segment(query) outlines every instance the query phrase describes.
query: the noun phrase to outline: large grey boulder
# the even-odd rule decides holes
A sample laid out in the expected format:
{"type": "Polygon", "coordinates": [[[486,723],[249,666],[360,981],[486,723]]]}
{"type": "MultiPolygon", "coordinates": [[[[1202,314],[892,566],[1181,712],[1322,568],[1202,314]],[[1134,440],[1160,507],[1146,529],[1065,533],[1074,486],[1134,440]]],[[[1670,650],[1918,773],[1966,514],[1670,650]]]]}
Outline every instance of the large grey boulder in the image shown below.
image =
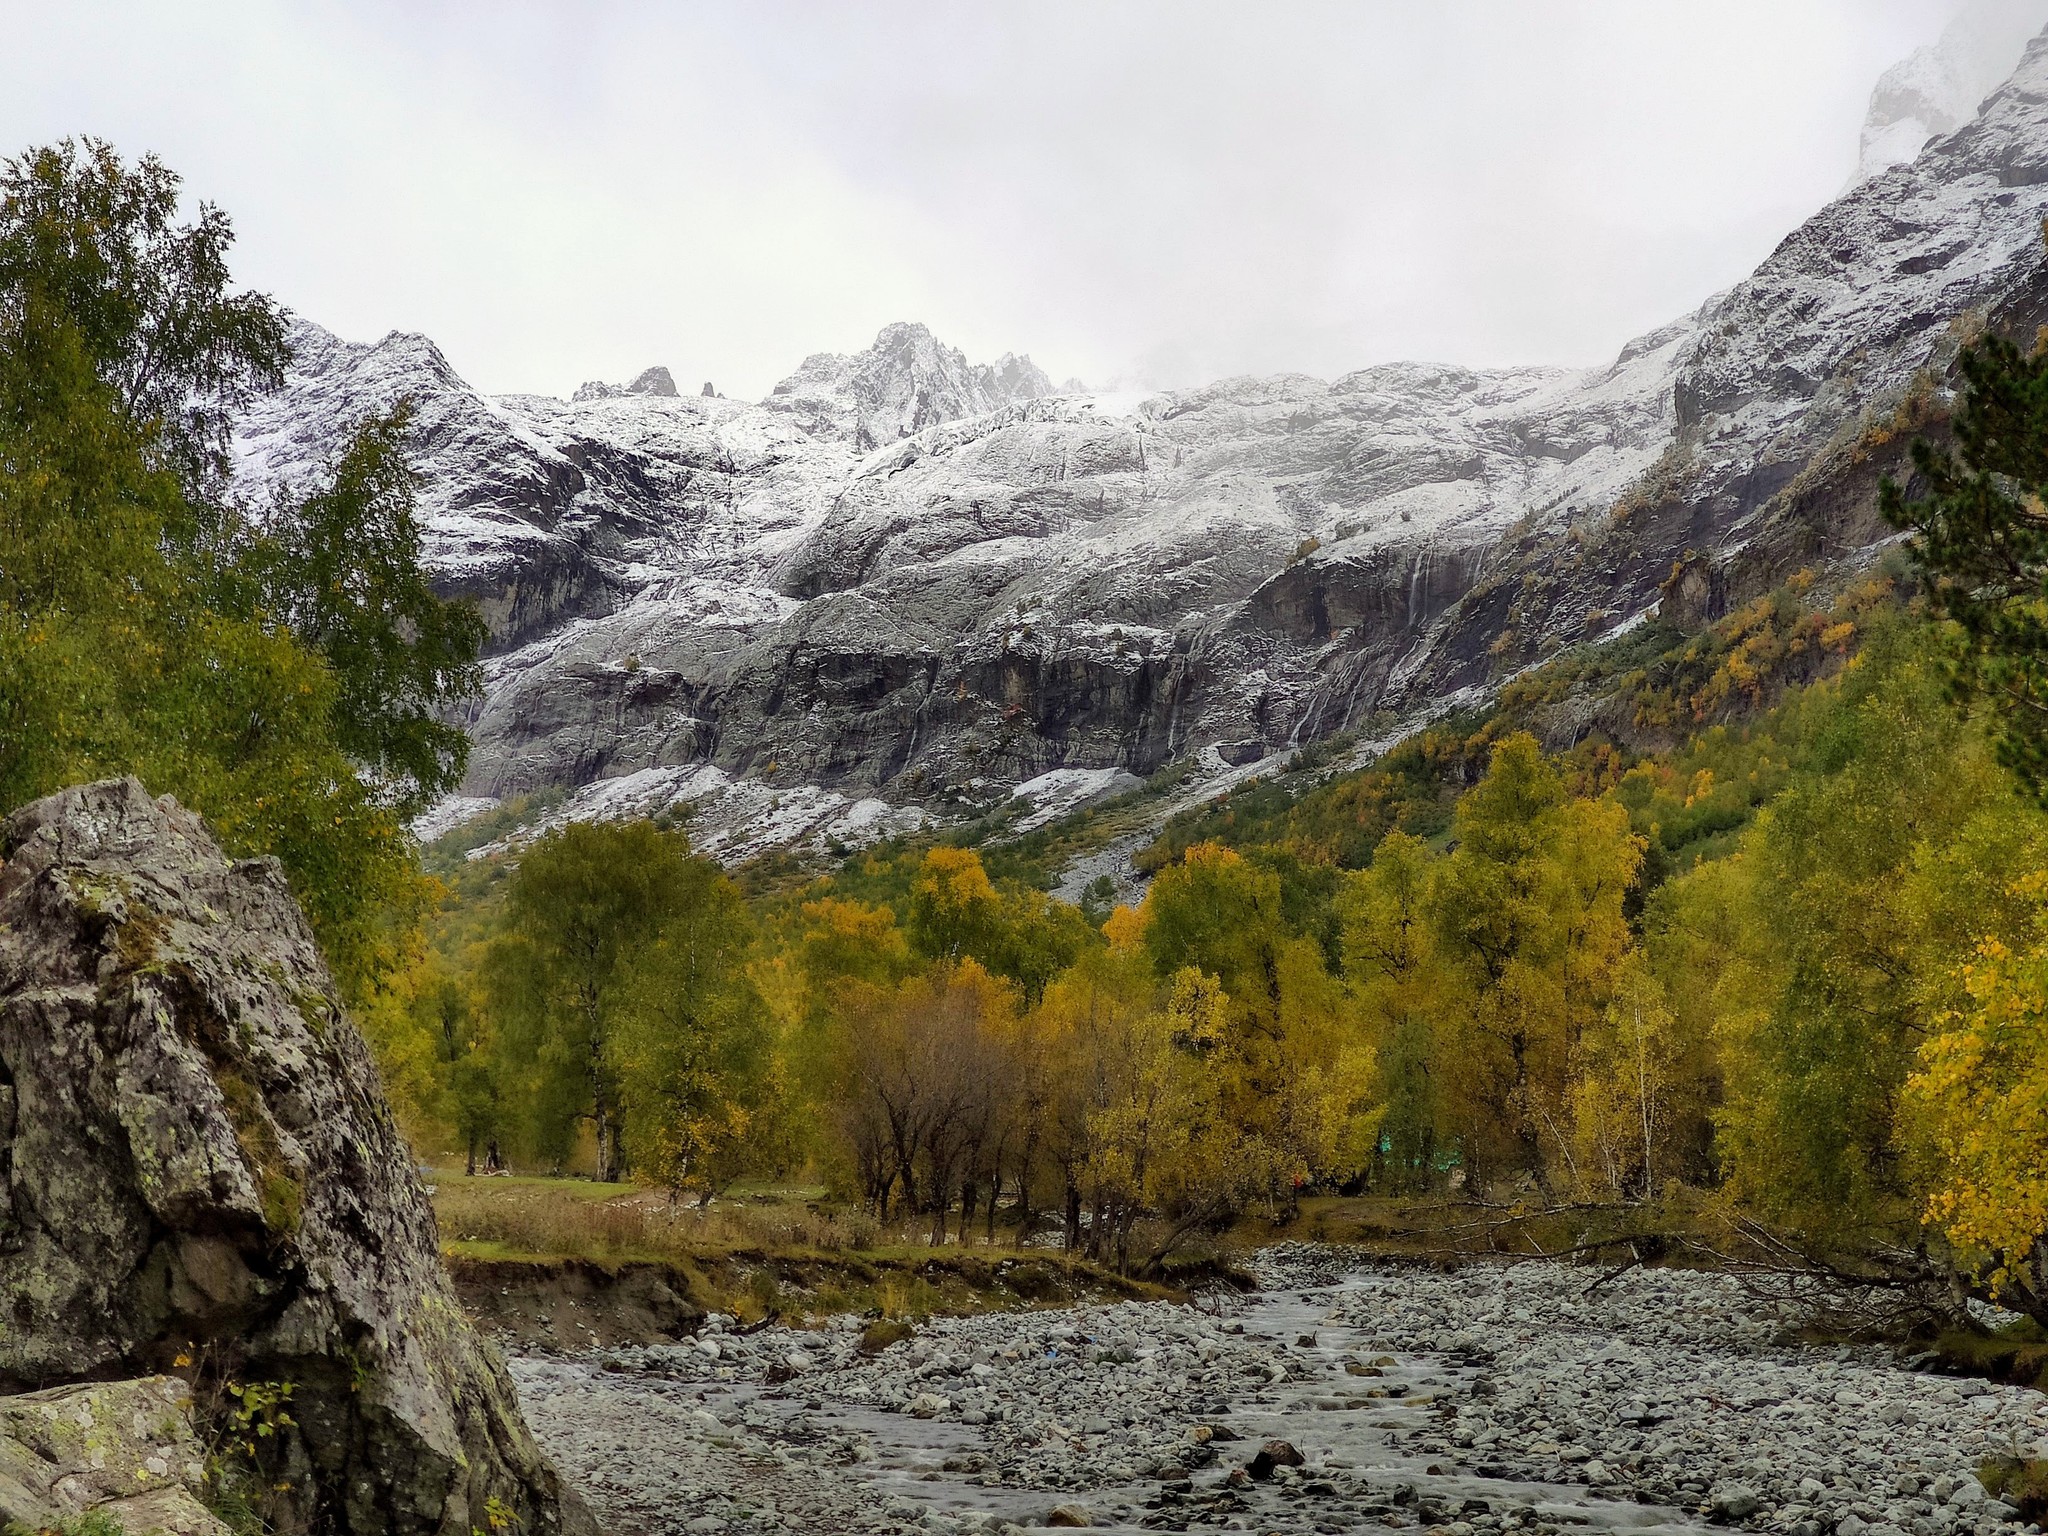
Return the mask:
{"type": "Polygon", "coordinates": [[[72,788],[23,808],[0,825],[0,1300],[0,1388],[26,1389],[200,1364],[213,1383],[291,1383],[290,1425],[261,1440],[257,1478],[278,1528],[464,1536],[516,1522],[520,1536],[543,1536],[588,1525],[526,1430],[504,1367],[463,1318],[440,1264],[434,1220],[362,1039],[344,1014],[311,932],[275,860],[229,861],[196,816],[128,779],[72,788]]]}

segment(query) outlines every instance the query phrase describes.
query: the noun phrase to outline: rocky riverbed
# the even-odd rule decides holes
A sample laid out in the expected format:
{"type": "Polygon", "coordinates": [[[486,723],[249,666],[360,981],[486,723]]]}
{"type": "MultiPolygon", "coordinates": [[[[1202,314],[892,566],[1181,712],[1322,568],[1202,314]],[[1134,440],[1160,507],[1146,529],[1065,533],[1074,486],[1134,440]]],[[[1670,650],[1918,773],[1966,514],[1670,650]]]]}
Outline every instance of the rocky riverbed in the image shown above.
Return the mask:
{"type": "Polygon", "coordinates": [[[1140,1303],[935,1321],[874,1357],[859,1352],[859,1322],[743,1334],[716,1319],[688,1345],[518,1358],[513,1370],[535,1431],[615,1528],[666,1532],[969,1532],[1079,1524],[1125,1529],[1339,1532],[1366,1526],[1442,1525],[1447,1536],[1594,1529],[1673,1532],[1722,1525],[1801,1536],[1999,1536],[2028,1528],[1972,1474],[1988,1458],[2048,1455],[2048,1399],[2028,1390],[1915,1373],[1884,1350],[1785,1343],[1788,1317],[1751,1303],[1726,1276],[1642,1270],[1597,1283],[1598,1272],[1555,1265],[1362,1268],[1335,1251],[1291,1246],[1264,1255],[1259,1294],[1200,1306],[1140,1303]]]}

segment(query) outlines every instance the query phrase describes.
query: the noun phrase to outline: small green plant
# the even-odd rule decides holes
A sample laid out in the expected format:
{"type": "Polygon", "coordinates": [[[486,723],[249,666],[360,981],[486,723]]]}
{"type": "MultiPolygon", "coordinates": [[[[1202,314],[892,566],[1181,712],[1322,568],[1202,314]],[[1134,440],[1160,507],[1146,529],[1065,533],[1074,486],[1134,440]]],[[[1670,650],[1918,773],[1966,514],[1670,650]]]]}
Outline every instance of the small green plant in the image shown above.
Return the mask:
{"type": "Polygon", "coordinates": [[[232,1403],[226,1414],[226,1437],[229,1443],[251,1459],[258,1457],[259,1443],[297,1425],[288,1410],[294,1388],[292,1382],[273,1382],[250,1383],[228,1382],[223,1390],[232,1403]]]}
{"type": "Polygon", "coordinates": [[[373,1381],[374,1369],[364,1350],[360,1347],[345,1345],[337,1352],[349,1368],[351,1393],[360,1393],[373,1381]]]}
{"type": "Polygon", "coordinates": [[[216,1357],[210,1348],[181,1352],[174,1363],[193,1385],[198,1419],[208,1441],[202,1501],[234,1536],[272,1536],[285,1527],[277,1517],[289,1504],[294,1488],[290,1481],[273,1481],[266,1466],[265,1448],[298,1425],[290,1410],[294,1384],[280,1381],[242,1382],[233,1378],[231,1364],[216,1357]]]}
{"type": "Polygon", "coordinates": [[[2048,1460],[2013,1458],[1988,1458],[1978,1469],[1978,1478],[1989,1494],[2006,1498],[2018,1506],[2022,1519],[2038,1524],[2048,1511],[2048,1460]]]}
{"type": "Polygon", "coordinates": [[[863,1355],[879,1355],[894,1344],[911,1338],[915,1332],[914,1326],[906,1321],[885,1318],[872,1321],[862,1333],[858,1348],[863,1355]]]}
{"type": "Polygon", "coordinates": [[[51,1527],[36,1528],[19,1521],[9,1522],[4,1528],[4,1536],[128,1536],[118,1519],[102,1510],[96,1509],[64,1520],[51,1527]]]}
{"type": "Polygon", "coordinates": [[[771,1270],[765,1267],[756,1270],[749,1276],[747,1287],[748,1297],[758,1317],[778,1317],[783,1310],[784,1300],[779,1280],[771,1270]]]}
{"type": "Polygon", "coordinates": [[[878,1289],[878,1298],[884,1317],[914,1323],[928,1317],[940,1307],[941,1298],[933,1286],[921,1275],[904,1275],[892,1273],[884,1278],[878,1289]]]}
{"type": "Polygon", "coordinates": [[[205,1507],[235,1536],[274,1536],[272,1525],[258,1508],[260,1480],[251,1469],[238,1463],[233,1465],[222,1464],[217,1459],[209,1465],[208,1479],[201,1493],[205,1507]]]}

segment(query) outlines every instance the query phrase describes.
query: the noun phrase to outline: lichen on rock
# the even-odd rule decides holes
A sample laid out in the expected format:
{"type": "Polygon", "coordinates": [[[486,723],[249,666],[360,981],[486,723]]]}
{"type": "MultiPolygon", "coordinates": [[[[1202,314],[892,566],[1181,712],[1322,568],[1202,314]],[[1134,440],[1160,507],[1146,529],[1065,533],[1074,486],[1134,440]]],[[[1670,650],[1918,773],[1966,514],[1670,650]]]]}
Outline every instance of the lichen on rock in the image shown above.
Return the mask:
{"type": "Polygon", "coordinates": [[[130,1533],[163,1532],[179,1536],[226,1536],[227,1529],[200,1501],[206,1479],[205,1452],[193,1431],[190,1392],[184,1382],[164,1376],[60,1388],[0,1399],[0,1526],[41,1530],[57,1528],[92,1510],[102,1512],[130,1533]]]}
{"type": "Polygon", "coordinates": [[[209,1362],[219,1383],[291,1383],[291,1412],[258,1447],[263,1487],[292,1526],[356,1533],[419,1532],[461,1536],[513,1522],[524,1536],[584,1528],[588,1519],[532,1442],[501,1361],[467,1324],[441,1267],[434,1219],[361,1037],[344,1016],[314,938],[275,860],[229,861],[195,816],[130,779],[71,788],[19,810],[0,826],[0,1289],[0,1388],[20,1391],[209,1362]]]}

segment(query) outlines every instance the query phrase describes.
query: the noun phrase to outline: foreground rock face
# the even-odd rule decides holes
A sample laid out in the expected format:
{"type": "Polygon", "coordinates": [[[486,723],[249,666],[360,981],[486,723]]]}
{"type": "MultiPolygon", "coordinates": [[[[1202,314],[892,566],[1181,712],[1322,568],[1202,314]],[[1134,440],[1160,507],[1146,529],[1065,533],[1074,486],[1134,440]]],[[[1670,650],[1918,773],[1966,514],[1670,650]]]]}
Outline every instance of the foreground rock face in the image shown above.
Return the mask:
{"type": "Polygon", "coordinates": [[[0,1382],[18,1389],[169,1367],[188,1351],[240,1382],[291,1382],[294,1426],[267,1440],[264,1478],[296,1520],[346,1532],[471,1532],[510,1515],[532,1536],[576,1526],[556,1477],[528,1435],[501,1365],[464,1321],[440,1266],[434,1223],[358,1032],[343,1015],[311,934],[274,860],[229,863],[196,817],[129,779],[73,788],[24,808],[0,826],[0,1297],[0,1382]]]}

